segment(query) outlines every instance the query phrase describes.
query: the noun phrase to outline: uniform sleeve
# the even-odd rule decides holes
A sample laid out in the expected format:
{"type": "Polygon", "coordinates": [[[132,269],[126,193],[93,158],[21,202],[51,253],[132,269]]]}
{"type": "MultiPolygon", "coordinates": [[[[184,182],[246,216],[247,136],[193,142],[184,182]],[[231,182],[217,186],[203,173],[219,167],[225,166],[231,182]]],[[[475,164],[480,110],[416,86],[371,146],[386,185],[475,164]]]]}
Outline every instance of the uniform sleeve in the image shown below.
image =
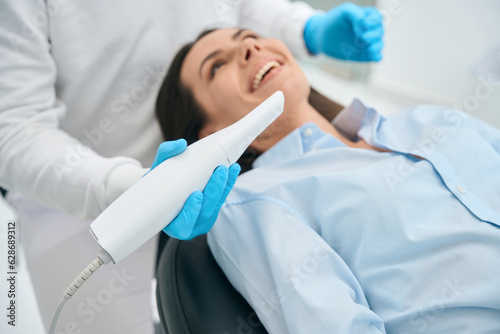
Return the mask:
{"type": "MultiPolygon", "coordinates": [[[[0,185],[10,191],[15,191],[81,218],[87,219],[97,216],[114,198],[107,198],[107,193],[117,194],[117,190],[109,191],[114,187],[125,187],[122,179],[120,185],[107,184],[108,175],[119,166],[127,165],[129,169],[140,170],[141,166],[137,161],[125,157],[105,158],[100,156],[63,131],[59,129],[59,123],[66,113],[66,107],[56,96],[55,90],[57,69],[51,56],[48,29],[50,22],[50,14],[45,7],[46,2],[23,0],[3,1],[0,15],[0,185]]],[[[124,183],[134,183],[131,179],[124,183]]]]}
{"type": "Polygon", "coordinates": [[[303,35],[305,25],[309,17],[316,11],[307,4],[300,2],[296,2],[292,3],[286,0],[244,0],[240,12],[240,26],[249,28],[264,36],[276,38],[282,40],[296,57],[304,57],[309,55],[308,51],[306,47],[303,35]]]}
{"type": "Polygon", "coordinates": [[[369,307],[363,292],[356,278],[342,259],[308,224],[306,220],[285,205],[276,201],[251,200],[237,204],[229,204],[224,206],[214,227],[208,234],[209,246],[217,262],[235,288],[240,292],[253,308],[266,328],[271,333],[385,333],[383,321],[369,307]]]}

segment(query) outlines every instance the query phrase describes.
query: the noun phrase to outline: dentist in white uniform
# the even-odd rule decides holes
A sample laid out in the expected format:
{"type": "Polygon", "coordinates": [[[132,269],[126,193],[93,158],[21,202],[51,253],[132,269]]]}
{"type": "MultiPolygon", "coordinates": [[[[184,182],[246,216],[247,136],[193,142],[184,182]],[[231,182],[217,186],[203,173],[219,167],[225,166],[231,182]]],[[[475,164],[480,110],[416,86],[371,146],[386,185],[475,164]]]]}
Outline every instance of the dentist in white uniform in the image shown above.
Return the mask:
{"type": "MultiPolygon", "coordinates": [[[[84,2],[64,0],[0,0],[0,186],[8,190],[7,199],[19,214],[19,235],[36,296],[28,296],[30,289],[18,285],[18,294],[36,299],[43,324],[23,304],[18,305],[18,326],[14,328],[1,321],[0,332],[21,333],[25,327],[32,333],[45,333],[61,294],[71,280],[97,255],[98,247],[88,231],[89,225],[104,209],[154,165],[183,149],[182,143],[168,143],[161,146],[161,135],[154,114],[156,96],[167,66],[176,51],[205,28],[228,26],[248,27],[261,34],[283,40],[297,56],[320,53],[347,60],[370,61],[380,59],[382,24],[375,10],[351,5],[340,6],[326,13],[317,13],[306,4],[277,0],[143,0],[93,0],[84,2]]],[[[64,309],[58,323],[57,333],[153,333],[150,282],[153,277],[156,243],[154,239],[121,263],[104,267],[89,280],[64,309]]]]}

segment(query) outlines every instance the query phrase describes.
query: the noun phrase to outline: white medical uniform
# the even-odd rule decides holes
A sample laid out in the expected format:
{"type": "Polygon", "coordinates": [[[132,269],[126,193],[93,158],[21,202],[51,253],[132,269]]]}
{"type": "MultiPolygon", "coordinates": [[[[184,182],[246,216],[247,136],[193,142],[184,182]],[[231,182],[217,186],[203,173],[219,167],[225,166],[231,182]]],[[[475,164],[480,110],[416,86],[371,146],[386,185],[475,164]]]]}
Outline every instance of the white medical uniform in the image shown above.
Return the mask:
{"type": "MultiPolygon", "coordinates": [[[[61,293],[71,281],[96,255],[99,248],[88,232],[89,223],[122,192],[141,177],[154,158],[161,136],[154,114],[155,98],[168,64],[181,45],[192,40],[205,28],[229,26],[248,27],[265,36],[283,39],[297,56],[306,54],[302,33],[306,20],[314,12],[308,5],[283,1],[245,0],[180,0],[176,1],[162,0],[94,0],[85,2],[62,0],[35,1],[31,0],[0,1],[0,185],[9,190],[9,201],[18,210],[20,217],[20,234],[45,328],[47,328],[61,293]]],[[[57,333],[83,333],[152,333],[151,312],[149,305],[149,283],[153,275],[156,243],[151,242],[120,264],[104,266],[66,306],[61,315],[57,333]]],[[[23,314],[21,305],[19,321],[30,322],[30,314],[23,314]]]]}

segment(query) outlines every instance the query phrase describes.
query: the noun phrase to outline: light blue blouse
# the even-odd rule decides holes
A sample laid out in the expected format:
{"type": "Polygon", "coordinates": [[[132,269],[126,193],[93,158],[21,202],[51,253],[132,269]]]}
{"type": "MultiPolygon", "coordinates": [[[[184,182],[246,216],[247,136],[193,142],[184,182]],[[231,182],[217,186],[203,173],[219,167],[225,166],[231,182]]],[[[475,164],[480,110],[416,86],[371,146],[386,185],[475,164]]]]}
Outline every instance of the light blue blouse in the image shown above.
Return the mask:
{"type": "MultiPolygon", "coordinates": [[[[462,112],[444,107],[426,105],[410,108],[385,118],[356,99],[332,122],[338,130],[352,140],[364,139],[369,144],[392,151],[387,153],[348,147],[313,124],[304,124],[258,158],[252,171],[240,176],[209,236],[209,245],[217,261],[235,287],[250,303],[270,333],[500,333],[500,131],[462,112]]],[[[239,322],[247,331],[256,323],[250,317],[239,322]]]]}

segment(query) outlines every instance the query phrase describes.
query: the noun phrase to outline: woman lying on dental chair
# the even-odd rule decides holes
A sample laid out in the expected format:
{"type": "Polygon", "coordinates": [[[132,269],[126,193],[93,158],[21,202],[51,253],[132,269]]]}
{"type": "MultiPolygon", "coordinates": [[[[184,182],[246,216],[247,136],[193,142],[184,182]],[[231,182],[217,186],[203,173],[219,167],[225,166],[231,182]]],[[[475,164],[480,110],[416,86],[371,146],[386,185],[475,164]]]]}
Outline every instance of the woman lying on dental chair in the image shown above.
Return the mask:
{"type": "Polygon", "coordinates": [[[428,105],[409,108],[386,118],[356,99],[330,123],[308,103],[310,87],[305,76],[285,45],[278,40],[262,38],[247,30],[222,29],[206,33],[195,42],[183,48],[174,60],[159,95],[157,110],[165,139],[187,138],[195,140],[228,126],[242,117],[275,91],[282,90],[285,96],[285,112],[250,146],[261,155],[253,162],[253,169],[239,177],[208,238],[212,253],[235,288],[246,298],[270,333],[498,333],[500,323],[500,131],[457,110],[428,105]]]}

